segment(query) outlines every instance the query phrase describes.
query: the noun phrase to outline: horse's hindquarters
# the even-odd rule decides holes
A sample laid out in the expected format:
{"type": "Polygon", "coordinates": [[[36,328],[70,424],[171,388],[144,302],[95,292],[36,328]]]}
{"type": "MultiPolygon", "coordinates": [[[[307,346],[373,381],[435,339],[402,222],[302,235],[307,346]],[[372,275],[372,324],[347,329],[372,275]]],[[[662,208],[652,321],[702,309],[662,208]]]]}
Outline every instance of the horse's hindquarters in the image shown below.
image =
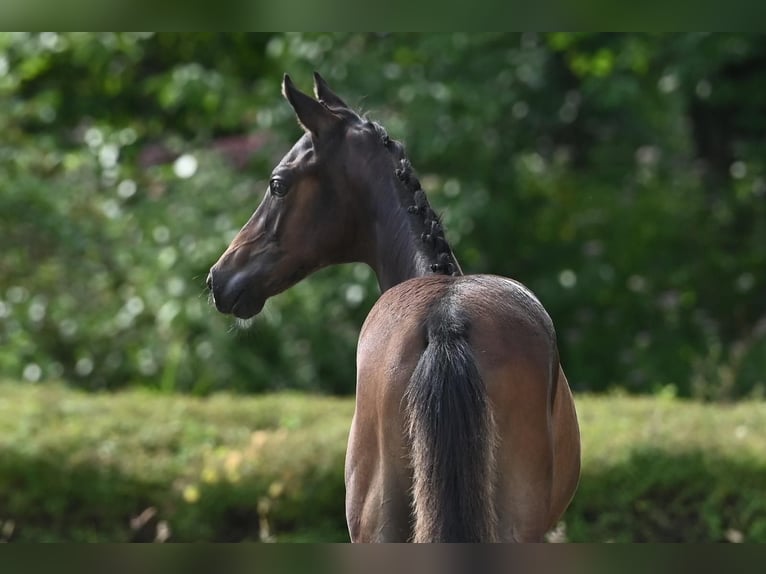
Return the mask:
{"type": "Polygon", "coordinates": [[[346,457],[346,512],[352,542],[406,542],[412,539],[411,489],[412,480],[402,400],[411,376],[425,347],[420,318],[427,312],[430,301],[427,297],[410,297],[408,302],[400,299],[388,305],[388,292],[373,308],[362,329],[357,354],[356,407],[346,457]]]}
{"type": "MultiPolygon", "coordinates": [[[[372,310],[361,333],[358,354],[357,400],[346,463],[347,515],[353,541],[404,541],[412,538],[411,526],[419,518],[412,515],[412,464],[416,464],[407,435],[406,395],[413,372],[434,335],[433,310],[448,297],[449,312],[465,321],[470,360],[474,361],[489,401],[495,431],[494,500],[486,500],[488,511],[499,516],[498,538],[505,541],[539,541],[560,517],[573,495],[579,475],[579,435],[571,392],[559,365],[555,339],[550,319],[534,297],[520,285],[498,277],[476,277],[457,278],[431,277],[409,281],[385,293],[372,310]]],[[[449,452],[456,465],[466,464],[470,457],[460,459],[466,449],[449,452]]],[[[466,487],[462,492],[473,495],[483,489],[466,487]]],[[[460,418],[441,424],[460,425],[460,418]]]]}

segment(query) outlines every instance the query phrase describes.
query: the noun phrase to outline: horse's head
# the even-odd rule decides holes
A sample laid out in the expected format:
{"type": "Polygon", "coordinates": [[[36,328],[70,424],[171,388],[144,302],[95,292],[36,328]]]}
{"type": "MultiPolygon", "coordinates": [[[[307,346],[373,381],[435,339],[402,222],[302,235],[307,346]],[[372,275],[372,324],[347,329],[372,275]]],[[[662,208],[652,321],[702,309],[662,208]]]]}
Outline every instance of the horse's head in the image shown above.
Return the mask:
{"type": "Polygon", "coordinates": [[[362,215],[369,206],[363,191],[369,178],[377,173],[393,173],[394,163],[374,125],[358,116],[330,89],[319,75],[314,74],[315,99],[297,89],[286,74],[283,83],[283,94],[293,108],[305,132],[272,171],[268,190],[259,206],[209,272],[207,282],[219,311],[246,319],[258,313],[268,298],[292,286],[313,271],[331,264],[364,260],[369,247],[369,234],[366,229],[367,221],[362,215]]]}

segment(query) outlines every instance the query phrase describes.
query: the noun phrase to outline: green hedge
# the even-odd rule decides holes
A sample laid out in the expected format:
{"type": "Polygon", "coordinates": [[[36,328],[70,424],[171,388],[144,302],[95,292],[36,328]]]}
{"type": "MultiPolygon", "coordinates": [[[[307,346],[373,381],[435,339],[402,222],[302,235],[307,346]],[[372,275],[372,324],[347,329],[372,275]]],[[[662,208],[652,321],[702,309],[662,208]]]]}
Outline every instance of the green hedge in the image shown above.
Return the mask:
{"type": "MultiPolygon", "coordinates": [[[[146,392],[89,395],[56,385],[34,386],[8,382],[0,384],[0,538],[21,541],[120,541],[153,539],[158,535],[177,541],[346,541],[343,501],[343,458],[354,401],[310,395],[284,394],[252,398],[219,394],[206,399],[156,395],[146,392]],[[151,507],[157,513],[141,527],[137,518],[151,507]]],[[[577,398],[583,434],[583,473],[579,490],[555,538],[573,541],[738,541],[766,542],[766,450],[762,431],[766,426],[766,409],[758,401],[722,407],[691,403],[672,398],[582,397],[577,398]]]]}
{"type": "Polygon", "coordinates": [[[565,517],[567,533],[571,541],[659,542],[766,542],[766,442],[763,431],[766,427],[766,412],[763,402],[750,402],[728,405],[690,403],[669,396],[643,399],[582,397],[577,402],[582,425],[583,453],[583,473],[579,489],[565,517]]]}

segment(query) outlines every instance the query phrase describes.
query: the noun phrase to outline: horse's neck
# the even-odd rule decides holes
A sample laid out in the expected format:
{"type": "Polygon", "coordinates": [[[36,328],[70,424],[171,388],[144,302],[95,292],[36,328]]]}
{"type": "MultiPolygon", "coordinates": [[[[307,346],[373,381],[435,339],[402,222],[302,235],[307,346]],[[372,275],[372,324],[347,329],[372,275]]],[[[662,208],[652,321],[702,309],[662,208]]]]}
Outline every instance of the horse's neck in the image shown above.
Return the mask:
{"type": "Polygon", "coordinates": [[[430,266],[436,262],[423,250],[418,238],[406,218],[409,214],[403,209],[402,218],[397,221],[390,217],[386,217],[376,223],[375,229],[376,235],[376,247],[375,260],[372,266],[377,276],[381,292],[384,292],[390,288],[411,278],[423,276],[432,273],[430,266]]]}
{"type": "Polygon", "coordinates": [[[425,195],[421,192],[416,204],[413,192],[402,185],[395,177],[378,182],[377,188],[372,190],[372,203],[375,215],[374,220],[374,257],[369,263],[375,272],[382,292],[409,279],[438,273],[451,274],[463,274],[441,231],[438,238],[431,237],[435,215],[425,200],[425,195]]]}

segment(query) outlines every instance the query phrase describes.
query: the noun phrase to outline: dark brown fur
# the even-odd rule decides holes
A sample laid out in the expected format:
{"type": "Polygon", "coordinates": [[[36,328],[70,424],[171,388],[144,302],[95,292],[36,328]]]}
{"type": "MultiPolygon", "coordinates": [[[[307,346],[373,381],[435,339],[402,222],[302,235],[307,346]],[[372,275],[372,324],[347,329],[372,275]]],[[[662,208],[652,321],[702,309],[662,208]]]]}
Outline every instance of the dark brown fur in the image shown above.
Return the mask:
{"type": "Polygon", "coordinates": [[[266,300],[323,266],[352,261],[365,262],[375,271],[382,293],[362,327],[357,354],[356,408],[350,431],[346,463],[346,513],[352,541],[540,541],[568,506],[578,481],[580,456],[579,431],[571,391],[560,365],[552,321],[532,292],[513,280],[489,275],[463,275],[436,215],[431,208],[400,143],[390,139],[382,127],[358,116],[315,75],[315,99],[301,92],[285,77],[283,90],[306,132],[272,172],[273,188],[212,269],[207,280],[218,310],[246,318],[258,313],[266,300]]]}

